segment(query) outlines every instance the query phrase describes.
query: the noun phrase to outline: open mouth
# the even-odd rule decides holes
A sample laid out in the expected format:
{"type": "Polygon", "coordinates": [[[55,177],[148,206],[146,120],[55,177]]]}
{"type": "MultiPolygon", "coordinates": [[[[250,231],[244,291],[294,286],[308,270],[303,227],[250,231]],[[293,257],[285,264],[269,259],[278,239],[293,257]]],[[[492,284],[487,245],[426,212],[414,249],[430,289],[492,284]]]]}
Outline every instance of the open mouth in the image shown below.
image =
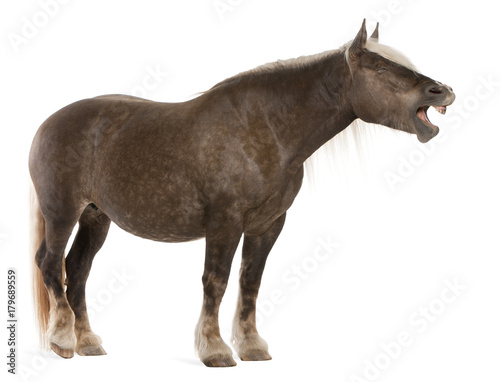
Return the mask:
{"type": "MultiPolygon", "coordinates": [[[[428,110],[430,106],[422,106],[418,108],[416,113],[418,118],[425,124],[430,127],[434,129],[435,129],[439,128],[431,122],[430,121],[427,114],[427,110],[428,110]]],[[[446,106],[432,106],[433,108],[441,114],[446,114],[446,110],[447,110],[446,106]]]]}

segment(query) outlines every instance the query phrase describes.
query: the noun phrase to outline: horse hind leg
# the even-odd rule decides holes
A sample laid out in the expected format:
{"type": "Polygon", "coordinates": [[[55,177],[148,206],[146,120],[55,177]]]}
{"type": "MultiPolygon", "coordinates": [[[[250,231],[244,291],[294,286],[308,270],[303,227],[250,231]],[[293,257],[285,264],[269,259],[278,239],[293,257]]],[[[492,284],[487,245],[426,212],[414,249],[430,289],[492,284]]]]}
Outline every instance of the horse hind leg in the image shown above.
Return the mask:
{"type": "Polygon", "coordinates": [[[67,295],[68,301],[75,315],[75,331],[77,339],[76,351],[80,356],[101,355],[107,354],[101,346],[102,343],[101,338],[92,331],[90,325],[87,312],[85,293],[86,282],[90,271],[93,259],[96,254],[102,246],[106,238],[110,224],[110,219],[93,205],[90,205],[86,207],[79,220],[79,228],[70,251],[66,259],[67,289],[67,295]]]}
{"type": "Polygon", "coordinates": [[[76,344],[76,337],[74,332],[75,316],[68,302],[64,288],[63,282],[64,278],[64,251],[68,240],[76,223],[76,217],[74,220],[70,219],[46,219],[45,236],[36,255],[36,263],[41,272],[42,278],[48,293],[50,309],[47,336],[51,348],[55,353],[64,358],[69,358],[73,357],[76,344]]]}

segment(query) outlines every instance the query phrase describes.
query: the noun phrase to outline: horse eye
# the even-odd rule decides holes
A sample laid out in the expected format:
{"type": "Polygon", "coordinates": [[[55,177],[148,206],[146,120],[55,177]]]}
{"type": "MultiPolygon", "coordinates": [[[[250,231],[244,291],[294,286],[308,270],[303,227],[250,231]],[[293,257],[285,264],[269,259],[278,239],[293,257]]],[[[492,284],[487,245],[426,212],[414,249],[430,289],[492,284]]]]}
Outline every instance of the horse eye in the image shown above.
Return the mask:
{"type": "Polygon", "coordinates": [[[381,74],[389,70],[385,67],[380,67],[382,68],[378,68],[377,71],[380,75],[381,74]]]}

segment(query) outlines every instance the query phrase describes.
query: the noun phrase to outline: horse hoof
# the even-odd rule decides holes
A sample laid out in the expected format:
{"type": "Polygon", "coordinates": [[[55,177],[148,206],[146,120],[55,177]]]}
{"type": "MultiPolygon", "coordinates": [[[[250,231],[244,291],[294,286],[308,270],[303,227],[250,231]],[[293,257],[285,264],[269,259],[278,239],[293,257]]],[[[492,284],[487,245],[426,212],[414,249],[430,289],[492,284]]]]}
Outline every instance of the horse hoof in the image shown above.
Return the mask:
{"type": "Polygon", "coordinates": [[[243,361],[264,361],[271,360],[272,358],[268,352],[260,350],[256,350],[254,351],[249,351],[244,354],[240,355],[240,359],[243,361]]]}
{"type": "Polygon", "coordinates": [[[105,355],[107,354],[105,350],[99,345],[89,345],[77,349],[77,353],[81,356],[94,356],[105,355]]]}
{"type": "Polygon", "coordinates": [[[71,358],[74,356],[74,350],[72,349],[66,349],[62,348],[56,344],[51,342],[50,345],[51,349],[58,355],[61,357],[66,359],[71,358]]]}
{"type": "Polygon", "coordinates": [[[210,360],[204,361],[202,362],[208,367],[232,367],[237,365],[233,358],[229,356],[230,357],[219,358],[215,358],[210,360]]]}

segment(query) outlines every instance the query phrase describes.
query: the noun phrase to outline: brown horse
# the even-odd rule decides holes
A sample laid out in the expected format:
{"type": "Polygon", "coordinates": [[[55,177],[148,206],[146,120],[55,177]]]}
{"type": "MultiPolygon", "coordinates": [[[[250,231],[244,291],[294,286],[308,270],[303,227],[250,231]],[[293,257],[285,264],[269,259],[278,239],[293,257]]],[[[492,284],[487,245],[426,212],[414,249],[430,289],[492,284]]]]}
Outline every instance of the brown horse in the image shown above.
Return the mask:
{"type": "Polygon", "coordinates": [[[86,309],[85,286],[93,259],[105,240],[111,221],[134,235],[163,242],[183,242],[206,237],[206,255],[202,280],[204,291],[202,310],[195,332],[196,349],[201,360],[206,366],[233,366],[232,349],[221,339],[218,322],[219,306],[225,292],[233,256],[240,240],[244,236],[239,295],[233,330],[233,344],[241,360],[269,360],[268,346],[256,330],[256,300],[267,257],[282,229],[286,213],[301,187],[304,161],[321,146],[358,119],[414,134],[424,143],[439,132],[426,116],[431,105],[443,114],[455,98],[451,88],[419,73],[404,56],[378,42],[378,27],[369,39],[364,23],[353,41],[336,50],[313,56],[269,64],[225,80],[193,100],[181,103],[160,103],[123,95],[102,96],[73,103],[52,115],[42,124],[33,140],[29,161],[29,167],[34,189],[32,195],[32,242],[34,290],[42,341],[61,357],[72,357],[75,351],[81,355],[102,355],[101,339],[91,331],[86,309]],[[64,249],[77,222],[80,228],[66,258],[64,249]]]}

